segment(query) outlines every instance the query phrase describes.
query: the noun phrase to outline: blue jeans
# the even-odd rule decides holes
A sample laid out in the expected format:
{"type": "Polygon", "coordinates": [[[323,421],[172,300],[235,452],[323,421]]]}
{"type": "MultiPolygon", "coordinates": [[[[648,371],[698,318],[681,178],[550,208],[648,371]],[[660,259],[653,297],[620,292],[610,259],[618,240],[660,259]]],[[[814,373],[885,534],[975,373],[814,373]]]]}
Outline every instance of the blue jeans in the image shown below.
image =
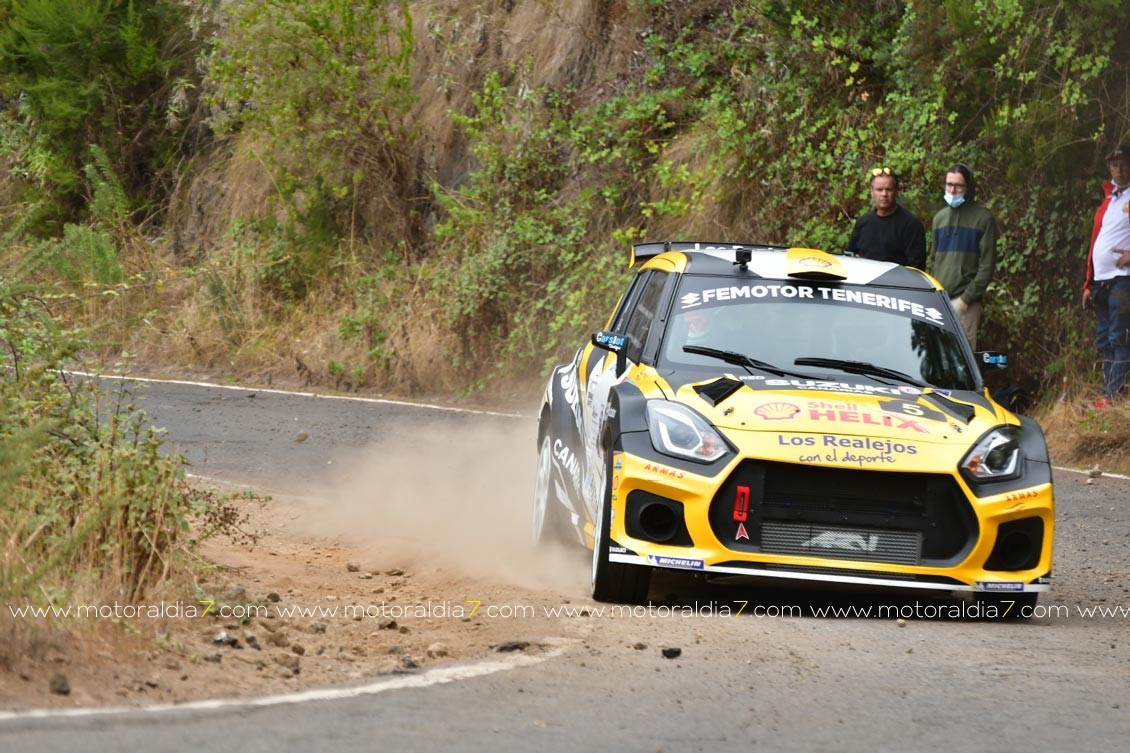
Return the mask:
{"type": "Polygon", "coordinates": [[[1103,397],[1115,398],[1125,386],[1130,370],[1130,276],[1120,276],[1109,280],[1095,282],[1092,294],[1097,316],[1097,345],[1103,357],[1103,397]]]}

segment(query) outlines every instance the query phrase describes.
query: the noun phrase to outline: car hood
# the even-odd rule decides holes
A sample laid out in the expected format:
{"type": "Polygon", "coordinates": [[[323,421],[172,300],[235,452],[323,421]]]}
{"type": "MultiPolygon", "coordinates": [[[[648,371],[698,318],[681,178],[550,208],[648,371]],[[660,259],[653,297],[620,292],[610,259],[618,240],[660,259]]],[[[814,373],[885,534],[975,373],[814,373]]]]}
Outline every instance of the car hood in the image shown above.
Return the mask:
{"type": "Polygon", "coordinates": [[[825,434],[968,445],[989,429],[1002,423],[1017,423],[1017,419],[982,396],[972,392],[945,392],[908,386],[884,385],[852,377],[825,380],[726,376],[683,385],[676,392],[676,399],[698,411],[716,426],[724,430],[825,434]]]}

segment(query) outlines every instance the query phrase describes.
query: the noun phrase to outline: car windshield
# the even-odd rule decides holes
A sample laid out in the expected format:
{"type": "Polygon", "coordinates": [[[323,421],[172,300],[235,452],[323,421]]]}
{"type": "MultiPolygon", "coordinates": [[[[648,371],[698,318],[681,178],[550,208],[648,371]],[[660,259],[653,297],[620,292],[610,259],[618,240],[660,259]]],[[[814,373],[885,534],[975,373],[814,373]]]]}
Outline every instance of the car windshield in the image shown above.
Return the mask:
{"type": "Polygon", "coordinates": [[[716,351],[742,355],[769,367],[821,377],[850,373],[882,381],[929,385],[944,389],[975,389],[975,380],[957,335],[943,316],[944,299],[934,292],[806,281],[756,280],[686,275],[682,280],[674,311],[662,343],[659,366],[726,368],[726,361],[716,351]]]}

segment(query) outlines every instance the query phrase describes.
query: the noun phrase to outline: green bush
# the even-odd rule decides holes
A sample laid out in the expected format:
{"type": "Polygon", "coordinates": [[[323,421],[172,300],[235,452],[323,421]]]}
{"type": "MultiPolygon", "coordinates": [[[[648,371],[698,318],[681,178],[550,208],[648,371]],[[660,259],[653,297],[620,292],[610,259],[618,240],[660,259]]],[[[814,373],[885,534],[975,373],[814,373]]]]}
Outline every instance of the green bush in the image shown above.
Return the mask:
{"type": "Polygon", "coordinates": [[[304,0],[297,2],[256,1],[226,4],[216,47],[208,59],[206,83],[208,101],[213,107],[212,127],[223,136],[239,135],[255,145],[255,153],[270,170],[275,187],[293,215],[294,228],[302,228],[313,241],[328,244],[354,231],[358,202],[374,187],[394,197],[403,187],[386,179],[403,171],[403,150],[414,137],[404,118],[413,100],[410,88],[410,66],[414,40],[408,3],[402,0],[398,15],[382,0],[304,0]]]}
{"type": "Polygon", "coordinates": [[[981,199],[995,212],[1003,228],[999,265],[987,308],[985,342],[1023,355],[1010,378],[1059,389],[1057,364],[1067,356],[1087,358],[1087,327],[1075,308],[1105,147],[1130,133],[1125,95],[1130,69],[1113,51],[1130,45],[1130,10],[1125,3],[1097,0],[1078,13],[1052,0],[997,0],[986,2],[819,4],[794,0],[750,0],[736,3],[631,4],[637,26],[650,29],[636,58],[643,64],[614,97],[586,103],[571,92],[527,91],[517,97],[498,74],[487,75],[473,115],[461,118],[479,167],[458,193],[442,195],[447,217],[436,234],[441,250],[459,247],[459,267],[449,274],[452,321],[464,339],[507,343],[524,327],[562,332],[562,338],[520,337],[541,354],[560,353],[565,337],[560,323],[591,321],[607,310],[611,295],[556,298],[553,314],[531,324],[546,291],[592,286],[610,240],[700,235],[837,249],[845,244],[854,220],[868,205],[867,170],[885,164],[900,172],[903,202],[928,224],[941,203],[941,175],[952,161],[970,163],[978,175],[981,199]],[[602,249],[572,266],[559,249],[602,249]],[[586,212],[587,222],[561,222],[573,212],[586,212]],[[532,263],[547,254],[554,263],[532,263]]]}
{"type": "MultiPolygon", "coordinates": [[[[701,0],[673,3],[633,0],[585,5],[585,34],[554,71],[548,64],[559,53],[536,35],[515,54],[500,42],[516,17],[511,4],[474,7],[344,0],[250,0],[234,3],[0,1],[0,159],[40,194],[14,197],[28,207],[21,221],[53,236],[41,249],[58,277],[112,284],[129,264],[120,258],[141,202],[167,200],[168,181],[141,179],[179,150],[194,153],[210,141],[155,122],[182,123],[195,91],[207,93],[208,124],[232,149],[266,167],[275,196],[238,221],[233,277],[201,275],[221,327],[246,331],[237,303],[251,291],[264,299],[244,309],[301,311],[314,292],[355,302],[355,312],[334,318],[340,342],[369,356],[324,354],[350,373],[397,361],[408,329],[398,325],[414,304],[442,314],[431,343],[459,341],[458,365],[534,372],[568,352],[605,314],[624,285],[629,242],[679,237],[749,240],[839,249],[868,203],[868,169],[888,164],[901,174],[901,202],[927,223],[941,204],[942,170],[962,160],[978,173],[980,196],[1002,222],[1003,238],[981,339],[1021,357],[1009,377],[1058,389],[1064,363],[1092,359],[1090,323],[1075,306],[1106,147],[1130,138],[1130,61],[1116,52],[1130,48],[1130,7],[1122,0],[1089,0],[1073,5],[1047,0],[820,3],[803,0],[701,0]],[[417,127],[412,114],[437,111],[445,101],[455,108],[449,122],[417,127]],[[442,134],[445,143],[420,145],[420,134],[442,134]],[[199,53],[203,78],[184,65],[199,53]],[[78,228],[47,225],[62,215],[78,228]]],[[[476,385],[486,374],[473,368],[462,372],[476,385]]]]}
{"type": "Polygon", "coordinates": [[[41,297],[9,280],[0,281],[0,595],[9,602],[58,602],[77,594],[89,598],[136,600],[186,569],[191,524],[198,519],[213,519],[226,502],[191,490],[185,483],[181,457],[161,452],[163,439],[122,390],[110,399],[94,381],[76,381],[61,370],[85,344],[80,336],[61,327],[48,313],[41,297]]]}
{"type": "Polygon", "coordinates": [[[579,140],[570,128],[574,118],[571,92],[551,92],[546,89],[514,91],[497,72],[487,75],[483,91],[474,97],[475,113],[456,117],[469,137],[477,165],[466,187],[454,193],[435,188],[447,218],[435,230],[440,265],[429,267],[431,292],[447,312],[449,325],[459,338],[465,364],[473,374],[540,372],[547,357],[551,359],[575,345],[578,328],[595,325],[591,312],[618,293],[625,277],[610,271],[612,258],[624,258],[593,226],[602,209],[618,198],[612,183],[603,183],[603,194],[569,183],[581,165],[603,153],[604,168],[613,174],[613,162],[631,157],[617,152],[611,131],[597,131],[590,116],[587,133],[579,140]],[[578,140],[585,145],[585,151],[576,150],[578,140]],[[483,352],[494,355],[483,363],[483,352]]]}
{"type": "MultiPolygon", "coordinates": [[[[88,188],[83,171],[93,145],[111,157],[113,173],[123,177],[132,206],[152,213],[171,186],[173,158],[183,146],[179,126],[188,108],[196,54],[201,49],[189,33],[187,4],[171,0],[0,0],[0,155],[9,155],[12,173],[24,181],[29,200],[44,204],[44,219],[82,221],[88,188]]],[[[38,231],[50,233],[52,225],[44,223],[38,231]]]]}

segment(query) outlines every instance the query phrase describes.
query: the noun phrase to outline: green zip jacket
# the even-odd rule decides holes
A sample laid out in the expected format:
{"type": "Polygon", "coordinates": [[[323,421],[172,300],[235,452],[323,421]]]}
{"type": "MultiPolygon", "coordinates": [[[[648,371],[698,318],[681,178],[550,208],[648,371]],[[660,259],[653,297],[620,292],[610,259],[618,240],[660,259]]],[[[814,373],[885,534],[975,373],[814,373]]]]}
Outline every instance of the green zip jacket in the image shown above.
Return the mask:
{"type": "Polygon", "coordinates": [[[959,297],[967,304],[979,303],[984,296],[994,273],[997,241],[999,233],[995,218],[987,208],[975,202],[968,201],[956,209],[947,206],[937,212],[933,219],[932,236],[934,250],[933,274],[943,286],[952,299],[959,297]]]}

